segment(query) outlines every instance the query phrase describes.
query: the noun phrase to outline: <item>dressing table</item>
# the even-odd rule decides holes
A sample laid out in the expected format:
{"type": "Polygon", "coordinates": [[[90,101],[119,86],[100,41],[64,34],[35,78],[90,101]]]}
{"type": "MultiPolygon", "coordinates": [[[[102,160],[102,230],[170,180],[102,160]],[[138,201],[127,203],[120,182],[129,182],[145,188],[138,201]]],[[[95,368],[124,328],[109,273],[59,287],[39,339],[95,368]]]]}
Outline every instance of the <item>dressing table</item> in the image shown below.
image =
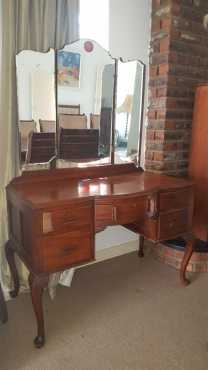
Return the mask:
{"type": "MultiPolygon", "coordinates": [[[[13,280],[14,286],[11,296],[16,297],[19,290],[19,281],[14,256],[15,252],[28,268],[32,302],[37,322],[37,336],[34,341],[36,348],[42,347],[45,341],[44,318],[42,303],[43,288],[47,286],[50,274],[95,260],[95,233],[99,232],[112,225],[120,225],[141,235],[141,239],[139,255],[143,255],[143,238],[156,242],[187,234],[191,231],[193,208],[193,183],[189,180],[165,176],[144,171],[140,166],[141,137],[143,118],[144,76],[144,67],[140,72],[140,79],[137,78],[139,73],[138,63],[133,66],[135,82],[132,86],[132,109],[130,125],[124,118],[125,126],[125,132],[119,147],[119,135],[122,135],[118,125],[117,140],[115,133],[118,116],[116,112],[118,101],[118,88],[122,82],[118,72],[118,61],[115,61],[114,80],[111,84],[111,90],[107,97],[111,96],[112,111],[111,120],[106,126],[111,128],[111,142],[105,147],[100,148],[102,163],[98,160],[96,164],[78,163],[76,167],[62,168],[53,168],[46,170],[24,171],[21,176],[13,179],[7,187],[7,195],[9,226],[9,238],[5,249],[13,280]],[[134,143],[130,139],[132,127],[139,138],[135,150],[134,143]],[[134,160],[136,151],[137,162],[130,161],[131,154],[134,160]],[[126,129],[130,136],[126,138],[126,129]],[[103,162],[106,155],[106,163],[103,162]]],[[[185,276],[189,246],[192,241],[188,239],[187,247],[180,273],[182,283],[187,285],[188,281],[185,276]]],[[[112,65],[107,57],[107,70],[112,76],[112,65]]],[[[104,93],[103,89],[99,96],[105,107],[109,105],[102,97],[104,93]]],[[[73,45],[72,50],[78,52],[78,45],[73,45]]],[[[56,99],[60,106],[64,102],[56,99]]],[[[100,69],[100,65],[95,74],[97,75],[100,69]]],[[[57,148],[57,158],[59,155],[59,148],[57,148]]],[[[81,100],[80,109],[84,106],[81,100]]],[[[123,100],[124,94],[119,99],[123,100]]],[[[96,94],[96,102],[99,100],[96,94]]],[[[57,167],[56,163],[51,167],[57,167]]],[[[106,85],[103,80],[102,86],[106,85]]],[[[97,114],[96,108],[93,113],[97,114]]]]}

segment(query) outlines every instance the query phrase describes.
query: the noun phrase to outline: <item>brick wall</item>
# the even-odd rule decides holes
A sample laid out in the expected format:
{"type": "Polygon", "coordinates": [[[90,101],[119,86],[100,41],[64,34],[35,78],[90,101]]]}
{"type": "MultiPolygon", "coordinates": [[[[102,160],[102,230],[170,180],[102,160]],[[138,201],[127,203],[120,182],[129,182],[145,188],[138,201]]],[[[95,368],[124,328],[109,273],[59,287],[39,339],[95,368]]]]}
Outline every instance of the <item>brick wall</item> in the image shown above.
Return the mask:
{"type": "Polygon", "coordinates": [[[146,153],[145,166],[147,170],[159,172],[174,175],[183,175],[187,173],[193,111],[194,96],[197,84],[208,81],[208,30],[204,25],[204,18],[208,13],[208,0],[152,0],[152,20],[150,66],[149,97],[148,124],[146,138],[146,153]]]}

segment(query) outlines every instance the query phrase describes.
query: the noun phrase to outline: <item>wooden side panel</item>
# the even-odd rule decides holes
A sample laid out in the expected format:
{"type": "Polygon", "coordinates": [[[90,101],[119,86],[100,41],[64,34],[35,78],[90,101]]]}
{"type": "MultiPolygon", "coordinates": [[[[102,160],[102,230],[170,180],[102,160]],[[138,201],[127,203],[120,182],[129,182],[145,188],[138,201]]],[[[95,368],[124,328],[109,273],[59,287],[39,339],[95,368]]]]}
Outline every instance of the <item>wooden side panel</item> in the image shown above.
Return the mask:
{"type": "Polygon", "coordinates": [[[208,170],[207,160],[208,156],[208,85],[204,85],[197,88],[194,111],[194,115],[192,127],[192,141],[190,154],[189,169],[189,173],[190,177],[194,180],[195,184],[195,204],[193,224],[193,231],[197,238],[206,241],[208,240],[208,170]]]}
{"type": "Polygon", "coordinates": [[[182,189],[182,190],[168,192],[162,193],[160,195],[160,202],[159,206],[160,212],[163,212],[168,211],[171,209],[181,209],[189,207],[190,204],[192,200],[193,195],[193,191],[190,187],[186,189],[182,189]]]}

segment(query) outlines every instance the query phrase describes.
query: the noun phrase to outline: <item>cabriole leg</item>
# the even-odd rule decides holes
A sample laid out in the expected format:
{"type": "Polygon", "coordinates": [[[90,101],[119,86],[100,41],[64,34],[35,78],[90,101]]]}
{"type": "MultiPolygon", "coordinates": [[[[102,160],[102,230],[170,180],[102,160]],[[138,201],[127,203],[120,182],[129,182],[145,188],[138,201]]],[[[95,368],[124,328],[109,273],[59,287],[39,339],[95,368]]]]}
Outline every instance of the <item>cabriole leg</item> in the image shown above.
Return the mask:
{"type": "Polygon", "coordinates": [[[31,297],[34,310],[37,322],[37,335],[34,340],[34,343],[36,348],[41,348],[43,345],[44,347],[45,339],[44,318],[42,302],[42,298],[43,290],[48,284],[48,276],[44,275],[45,276],[37,276],[30,273],[29,276],[29,283],[31,291],[31,297]]]}
{"type": "Polygon", "coordinates": [[[18,273],[16,266],[14,254],[14,251],[11,244],[11,241],[8,241],[5,246],[5,251],[6,257],[10,270],[14,286],[14,288],[11,292],[10,290],[10,295],[13,299],[14,298],[18,295],[19,291],[19,285],[20,287],[18,273]]]}
{"type": "Polygon", "coordinates": [[[190,284],[190,280],[186,278],[186,269],[193,253],[194,251],[194,247],[195,241],[193,238],[192,240],[188,240],[186,246],[183,259],[181,263],[180,276],[181,283],[186,286],[190,284]]]}

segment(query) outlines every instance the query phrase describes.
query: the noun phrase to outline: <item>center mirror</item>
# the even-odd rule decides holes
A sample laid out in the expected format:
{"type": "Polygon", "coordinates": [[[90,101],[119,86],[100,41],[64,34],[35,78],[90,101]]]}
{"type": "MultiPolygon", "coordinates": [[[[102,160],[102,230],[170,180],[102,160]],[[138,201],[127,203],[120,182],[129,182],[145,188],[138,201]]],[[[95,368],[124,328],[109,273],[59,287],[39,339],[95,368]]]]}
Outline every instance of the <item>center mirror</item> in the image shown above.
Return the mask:
{"type": "Polygon", "coordinates": [[[67,45],[57,53],[57,103],[58,117],[57,121],[58,127],[57,131],[58,137],[58,166],[66,166],[70,163],[74,165],[81,162],[110,162],[111,129],[113,108],[115,62],[110,56],[107,51],[94,41],[88,40],[80,40],[72,44],[67,45]]]}

